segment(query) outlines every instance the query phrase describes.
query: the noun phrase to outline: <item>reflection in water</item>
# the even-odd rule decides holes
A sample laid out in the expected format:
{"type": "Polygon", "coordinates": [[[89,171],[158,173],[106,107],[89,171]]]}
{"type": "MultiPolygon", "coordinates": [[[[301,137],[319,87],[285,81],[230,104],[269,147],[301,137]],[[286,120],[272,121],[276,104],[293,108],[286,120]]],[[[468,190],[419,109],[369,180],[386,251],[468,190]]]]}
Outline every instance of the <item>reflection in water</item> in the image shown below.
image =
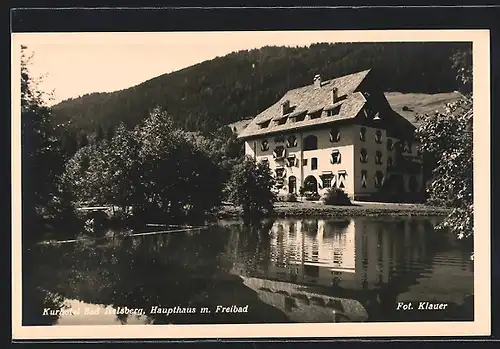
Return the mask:
{"type": "Polygon", "coordinates": [[[23,274],[25,286],[23,323],[27,325],[118,324],[218,323],[315,322],[443,320],[472,320],[471,302],[473,275],[472,264],[451,235],[434,232],[432,228],[439,221],[426,218],[417,219],[394,219],[362,218],[338,220],[320,220],[316,219],[265,221],[250,226],[238,221],[222,221],[206,230],[196,232],[110,238],[93,242],[38,246],[28,252],[32,272],[23,274]],[[411,311],[396,311],[397,302],[430,301],[449,303],[447,311],[433,312],[411,311]],[[63,311],[55,315],[42,315],[47,309],[63,311]],[[247,305],[249,310],[243,313],[236,310],[247,305]],[[226,307],[233,312],[220,312],[221,307],[226,307]]]}

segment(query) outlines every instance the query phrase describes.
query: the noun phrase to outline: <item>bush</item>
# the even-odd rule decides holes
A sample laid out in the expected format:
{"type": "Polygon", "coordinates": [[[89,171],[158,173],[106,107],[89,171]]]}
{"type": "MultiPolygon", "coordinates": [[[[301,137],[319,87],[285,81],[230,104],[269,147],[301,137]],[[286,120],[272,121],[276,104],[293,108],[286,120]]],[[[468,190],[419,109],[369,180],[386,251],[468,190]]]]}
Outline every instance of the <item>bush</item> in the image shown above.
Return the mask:
{"type": "Polygon", "coordinates": [[[267,164],[259,163],[255,162],[251,157],[244,157],[241,161],[234,166],[232,170],[231,178],[228,184],[228,188],[229,198],[234,204],[242,206],[245,216],[256,216],[273,211],[273,203],[275,196],[272,190],[275,182],[271,172],[267,164]]]}
{"type": "Polygon", "coordinates": [[[293,193],[289,193],[287,194],[278,195],[277,197],[277,201],[284,202],[297,202],[298,200],[297,195],[293,193]]]}
{"type": "Polygon", "coordinates": [[[351,202],[349,198],[345,192],[341,189],[335,188],[330,188],[326,193],[322,199],[324,204],[329,205],[351,205],[351,202]]]}
{"type": "Polygon", "coordinates": [[[316,201],[320,199],[321,197],[318,193],[314,192],[312,192],[306,191],[303,196],[305,197],[306,201],[316,201]]]}

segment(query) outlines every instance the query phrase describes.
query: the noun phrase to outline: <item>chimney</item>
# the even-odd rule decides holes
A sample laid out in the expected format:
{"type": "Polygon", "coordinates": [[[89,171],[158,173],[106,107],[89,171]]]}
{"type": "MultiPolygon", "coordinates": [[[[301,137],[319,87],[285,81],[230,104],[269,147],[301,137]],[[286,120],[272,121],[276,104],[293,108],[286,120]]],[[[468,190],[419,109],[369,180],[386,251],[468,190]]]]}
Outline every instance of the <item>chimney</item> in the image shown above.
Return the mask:
{"type": "Polygon", "coordinates": [[[284,101],[281,105],[281,114],[283,115],[287,114],[290,107],[290,102],[291,101],[288,100],[284,101]]]}
{"type": "Polygon", "coordinates": [[[316,74],[313,80],[313,81],[315,88],[317,88],[321,87],[321,78],[320,74],[316,74]]]}
{"type": "Polygon", "coordinates": [[[331,99],[333,105],[338,99],[338,91],[337,87],[333,87],[331,93],[331,99]]]}

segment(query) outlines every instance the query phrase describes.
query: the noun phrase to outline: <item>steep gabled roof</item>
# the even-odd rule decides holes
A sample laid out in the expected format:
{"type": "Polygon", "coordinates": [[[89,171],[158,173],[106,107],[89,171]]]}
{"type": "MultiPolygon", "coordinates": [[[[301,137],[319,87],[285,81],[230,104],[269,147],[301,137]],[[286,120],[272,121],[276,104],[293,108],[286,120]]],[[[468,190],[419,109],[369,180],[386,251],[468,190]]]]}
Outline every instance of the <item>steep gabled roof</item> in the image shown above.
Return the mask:
{"type": "Polygon", "coordinates": [[[354,118],[361,109],[366,101],[362,94],[358,92],[354,92],[366,77],[370,70],[365,70],[356,73],[321,82],[321,87],[317,87],[313,84],[288,91],[281,99],[255,117],[238,137],[245,138],[281,131],[290,130],[312,125],[330,123],[338,120],[342,120],[354,118]],[[305,112],[310,113],[318,112],[323,109],[340,106],[340,110],[338,115],[330,116],[324,116],[312,119],[307,118],[303,121],[293,122],[287,121],[285,124],[279,125],[274,124],[274,121],[282,117],[281,105],[288,100],[291,111],[286,116],[289,118],[305,112]],[[332,89],[336,87],[337,95],[341,100],[332,106],[332,89]],[[258,126],[267,122],[271,122],[268,127],[262,128],[258,126]]]}

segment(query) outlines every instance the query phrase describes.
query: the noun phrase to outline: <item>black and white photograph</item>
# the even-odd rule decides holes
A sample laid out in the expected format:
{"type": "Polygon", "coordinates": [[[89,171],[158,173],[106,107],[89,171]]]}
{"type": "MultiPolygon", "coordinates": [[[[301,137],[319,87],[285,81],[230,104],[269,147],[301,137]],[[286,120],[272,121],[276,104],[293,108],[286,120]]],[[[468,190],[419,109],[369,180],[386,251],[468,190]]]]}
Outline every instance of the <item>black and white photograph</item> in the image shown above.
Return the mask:
{"type": "Polygon", "coordinates": [[[12,35],[13,97],[13,331],[21,338],[141,338],[308,337],[488,334],[490,317],[489,270],[490,237],[489,224],[489,91],[488,30],[386,31],[280,31],[105,33],[21,33],[12,35]]]}

